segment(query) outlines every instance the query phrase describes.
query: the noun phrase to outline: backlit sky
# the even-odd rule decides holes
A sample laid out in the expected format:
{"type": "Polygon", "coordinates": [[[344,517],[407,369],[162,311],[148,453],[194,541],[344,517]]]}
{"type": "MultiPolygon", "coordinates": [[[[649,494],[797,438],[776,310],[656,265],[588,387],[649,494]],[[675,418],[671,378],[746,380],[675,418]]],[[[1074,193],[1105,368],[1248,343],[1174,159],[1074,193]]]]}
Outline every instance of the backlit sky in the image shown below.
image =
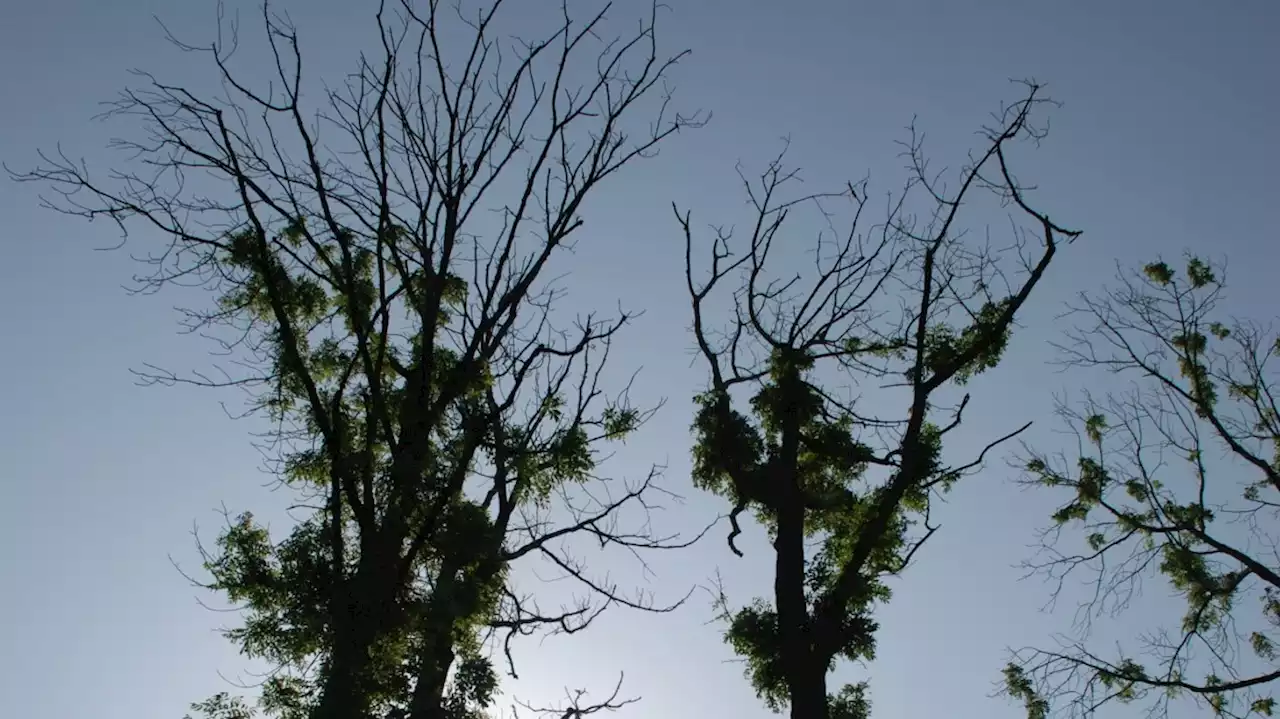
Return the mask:
{"type": "MultiPolygon", "coordinates": [[[[1040,186],[1036,201],[1056,219],[1086,232],[1053,269],[998,375],[978,385],[970,412],[972,438],[990,437],[1035,418],[1035,437],[1055,443],[1049,393],[1073,386],[1045,365],[1055,312],[1074,291],[1109,280],[1115,260],[1132,263],[1193,250],[1231,259],[1232,299],[1272,312],[1277,251],[1269,210],[1280,196],[1276,68],[1280,68],[1280,5],[1266,1],[935,0],[863,1],[673,0],[659,22],[662,42],[695,50],[674,74],[682,104],[715,112],[709,127],[671,140],[659,158],[625,174],[597,198],[569,280],[574,302],[609,308],[615,300],[646,311],[615,354],[623,372],[643,367],[636,392],[670,399],[659,418],[628,446],[626,458],[667,464],[667,485],[688,497],[662,521],[692,528],[727,508],[687,486],[689,398],[705,381],[691,354],[678,236],[668,206],[675,199],[705,222],[745,222],[733,163],[759,168],[790,134],[791,159],[815,188],[865,176],[894,178],[903,126],[916,114],[938,162],[955,166],[992,109],[1018,92],[1007,79],[1034,76],[1061,102],[1044,148],[1023,156],[1025,173],[1040,186]]],[[[213,629],[230,618],[209,613],[168,561],[193,562],[192,522],[212,532],[220,504],[278,514],[286,499],[266,492],[247,424],[228,421],[214,392],[135,387],[128,369],[149,362],[178,368],[203,366],[205,345],[176,333],[171,296],[130,297],[121,288],[133,270],[125,254],[92,251],[115,240],[112,230],[39,210],[34,187],[4,183],[0,192],[0,319],[4,400],[0,410],[0,691],[6,715],[28,719],[178,719],[189,703],[226,688],[244,665],[213,629]]],[[[1069,624],[1070,612],[1040,613],[1049,588],[1014,569],[1047,513],[1047,501],[1009,486],[1010,473],[1000,461],[960,486],[940,514],[944,528],[881,611],[880,657],[869,667],[844,668],[840,677],[871,676],[875,715],[1014,719],[1020,709],[990,695],[1007,647],[1040,642],[1069,624]]],[[[0,20],[0,160],[20,169],[35,161],[34,149],[61,142],[70,155],[102,161],[104,140],[129,129],[88,120],[138,66],[181,82],[193,62],[166,45],[153,14],[189,37],[208,37],[215,14],[209,0],[46,0],[3,5],[0,20]]],[[[767,717],[718,634],[706,595],[696,594],[678,614],[656,617],[615,610],[587,635],[523,644],[517,697],[553,702],[564,685],[605,691],[625,671],[625,692],[643,696],[623,717],[767,717]]],[[[768,583],[766,546],[758,535],[747,542],[747,559],[729,556],[719,530],[694,551],[653,559],[651,578],[620,564],[619,581],[643,581],[662,598],[674,598],[720,571],[741,604],[768,583]]],[[[370,28],[370,2],[284,2],[326,74],[345,71],[357,50],[343,41],[370,28]]],[[[551,2],[510,0],[514,21],[554,11],[551,2]]],[[[1154,616],[1177,608],[1156,595],[1147,599],[1154,616]]],[[[617,19],[638,8],[622,2],[617,19]]]]}

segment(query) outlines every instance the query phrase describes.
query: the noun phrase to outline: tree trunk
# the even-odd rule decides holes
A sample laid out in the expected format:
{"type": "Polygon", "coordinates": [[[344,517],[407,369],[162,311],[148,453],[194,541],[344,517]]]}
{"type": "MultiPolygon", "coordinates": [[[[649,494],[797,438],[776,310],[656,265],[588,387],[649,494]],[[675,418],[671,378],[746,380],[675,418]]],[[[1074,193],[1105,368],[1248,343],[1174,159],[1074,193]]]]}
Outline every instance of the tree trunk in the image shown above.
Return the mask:
{"type": "Polygon", "coordinates": [[[370,688],[365,684],[371,663],[374,644],[382,633],[392,631],[402,618],[396,610],[395,564],[385,560],[389,554],[372,545],[360,556],[360,565],[354,574],[344,581],[331,609],[333,625],[332,655],[317,707],[312,713],[312,719],[368,719],[370,712],[370,688]]]}
{"type": "Polygon", "coordinates": [[[827,719],[829,706],[826,688],[826,674],[825,667],[818,666],[813,662],[808,662],[799,666],[792,673],[793,678],[790,683],[791,699],[790,719],[827,719]]]}
{"type": "Polygon", "coordinates": [[[362,678],[368,669],[369,653],[372,643],[372,633],[364,628],[365,623],[354,605],[344,627],[335,640],[330,664],[317,707],[312,713],[312,719],[366,719],[369,713],[367,692],[363,688],[362,678]]]}
{"type": "Polygon", "coordinates": [[[437,635],[427,650],[422,653],[421,658],[425,666],[418,673],[418,677],[411,702],[410,719],[445,719],[445,710],[443,699],[448,675],[455,657],[451,637],[437,635]]]}
{"type": "Polygon", "coordinates": [[[422,644],[417,659],[416,679],[409,709],[409,719],[444,719],[443,699],[449,672],[456,657],[454,649],[455,624],[466,608],[458,606],[459,567],[464,559],[455,552],[444,559],[423,617],[422,644]]]}
{"type": "Polygon", "coordinates": [[[781,644],[780,657],[786,677],[791,706],[790,719],[827,719],[826,666],[816,660],[810,629],[810,620],[805,593],[804,510],[797,491],[789,491],[781,503],[778,514],[777,537],[775,541],[776,558],[775,595],[781,644]]]}

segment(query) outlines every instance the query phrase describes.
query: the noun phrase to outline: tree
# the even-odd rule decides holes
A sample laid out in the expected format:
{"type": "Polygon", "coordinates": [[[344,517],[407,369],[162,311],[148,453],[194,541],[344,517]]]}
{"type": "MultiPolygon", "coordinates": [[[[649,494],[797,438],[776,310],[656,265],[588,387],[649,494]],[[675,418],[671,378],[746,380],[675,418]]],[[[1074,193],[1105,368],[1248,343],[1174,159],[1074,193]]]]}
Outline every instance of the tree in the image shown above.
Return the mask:
{"type": "MultiPolygon", "coordinates": [[[[659,611],[671,609],[594,576],[569,550],[574,536],[627,551],[685,546],[678,537],[656,536],[643,522],[658,471],[628,482],[600,476],[601,451],[639,427],[653,411],[599,384],[610,341],[632,315],[569,317],[553,308],[561,290],[546,275],[554,256],[582,232],[584,203],[602,183],[699,119],[672,113],[665,79],[685,53],[661,56],[654,32],[657,8],[631,35],[608,41],[605,9],[576,22],[566,6],[537,41],[511,42],[499,27],[501,0],[478,11],[404,0],[377,8],[379,45],[336,90],[306,83],[297,32],[264,4],[267,72],[233,73],[234,40],[178,47],[207,57],[225,94],[211,95],[140,72],[145,87],[125,90],[106,113],[144,127],[143,136],[114,143],[130,157],[103,179],[59,151],[16,179],[49,183],[57,192],[52,208],[165,237],[164,246],[146,256],[142,291],[193,283],[209,289],[216,301],[183,315],[188,330],[213,338],[236,374],[182,376],[149,366],[145,381],[248,389],[251,411],[270,419],[273,470],[309,512],[278,542],[248,511],[232,518],[205,559],[208,585],[242,606],[244,623],[226,634],[245,654],[278,667],[263,685],[260,708],[277,717],[442,719],[479,716],[494,700],[499,678],[485,641],[509,648],[512,637],[537,631],[578,632],[610,604],[659,611]],[[546,611],[509,579],[514,561],[546,560],[590,591],[582,604],[546,611]]],[[[223,694],[193,708],[211,717],[248,714],[248,703],[223,694]]],[[[573,710],[586,713],[617,706],[617,699],[573,710]]]]}
{"type": "Polygon", "coordinates": [[[1060,592],[1066,580],[1083,572],[1091,588],[1078,638],[1064,639],[1056,649],[1026,648],[1016,653],[1006,672],[1007,691],[1026,702],[1034,719],[1055,711],[1086,715],[1109,703],[1145,702],[1153,713],[1164,714],[1175,699],[1191,697],[1220,715],[1273,714],[1273,684],[1280,676],[1274,644],[1280,623],[1280,576],[1276,569],[1274,518],[1280,484],[1280,429],[1273,358],[1280,350],[1273,327],[1224,315],[1222,268],[1190,256],[1180,268],[1158,260],[1135,272],[1121,273],[1121,285],[1098,296],[1084,295],[1073,310],[1086,320],[1061,346],[1067,365],[1102,370],[1129,379],[1128,389],[1096,399],[1087,393],[1079,406],[1061,402],[1059,410],[1079,440],[1072,455],[1027,451],[1027,482],[1066,496],[1044,538],[1043,553],[1028,565],[1052,578],[1060,592]],[[1086,642],[1093,618],[1126,610],[1145,579],[1155,577],[1186,604],[1180,624],[1159,628],[1140,637],[1139,647],[1114,655],[1097,653],[1086,642]],[[1080,539],[1080,549],[1057,547],[1080,539]]]}
{"type": "Polygon", "coordinates": [[[708,279],[696,280],[690,214],[676,211],[685,235],[687,273],[696,342],[710,374],[710,388],[696,398],[694,482],[732,502],[730,548],[741,531],[739,516],[749,511],[767,529],[775,551],[774,595],[729,614],[728,641],[747,663],[749,677],[762,699],[776,711],[788,704],[793,718],[865,717],[869,707],[863,682],[828,693],[827,676],[838,659],[868,660],[875,654],[873,604],[890,598],[886,579],[900,573],[937,528],[930,521],[930,500],[980,464],[989,449],[1023,431],[1016,429],[960,463],[944,462],[943,441],[962,422],[969,395],[953,403],[947,390],[996,365],[1008,341],[1017,315],[1043,277],[1062,241],[1076,237],[1030,205],[1024,188],[1014,178],[1006,156],[1014,141],[1044,136],[1030,119],[1047,101],[1034,83],[1025,97],[998,115],[999,126],[985,130],[986,147],[964,167],[951,194],[928,169],[914,128],[904,153],[913,179],[887,206],[887,219],[870,229],[862,221],[869,204],[866,182],[832,194],[784,197],[797,172],[783,167],[781,154],[755,182],[741,176],[755,213],[745,250],[735,257],[729,231],[715,230],[708,279]],[[816,254],[817,271],[808,283],[800,272],[778,278],[766,270],[787,220],[804,208],[816,209],[821,227],[816,254]],[[1015,225],[1014,251],[1004,254],[965,243],[960,210],[988,192],[1032,226],[1015,225]],[[714,291],[736,272],[742,279],[732,294],[729,329],[716,333],[708,306],[714,291]],[[892,389],[872,407],[836,393],[839,381],[867,392],[888,381],[892,389]],[[837,235],[833,208],[843,201],[852,217],[837,235]],[[893,401],[908,404],[905,416],[887,418],[878,414],[893,401]],[[927,205],[920,220],[910,210],[909,200],[921,193],[927,205]]]}

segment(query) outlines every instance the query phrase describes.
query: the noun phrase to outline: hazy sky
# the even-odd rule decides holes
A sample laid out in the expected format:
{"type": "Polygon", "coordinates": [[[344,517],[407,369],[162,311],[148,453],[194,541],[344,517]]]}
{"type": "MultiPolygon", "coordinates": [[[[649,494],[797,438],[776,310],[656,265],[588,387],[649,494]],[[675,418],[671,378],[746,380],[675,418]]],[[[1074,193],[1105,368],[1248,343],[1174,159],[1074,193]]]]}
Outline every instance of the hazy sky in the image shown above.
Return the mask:
{"type": "MultiPolygon", "coordinates": [[[[598,198],[570,280],[575,303],[609,306],[615,299],[648,312],[622,340],[619,371],[644,367],[637,392],[669,397],[664,413],[627,448],[628,459],[667,463],[668,485],[689,497],[663,521],[692,527],[726,509],[687,486],[689,397],[704,385],[702,367],[691,362],[679,246],[668,203],[676,199],[707,223],[745,221],[732,165],[761,166],[791,134],[792,157],[813,185],[896,173],[895,142],[914,113],[941,163],[957,163],[989,111],[1017,94],[1007,78],[1035,76],[1063,103],[1044,148],[1022,156],[1026,176],[1041,185],[1037,200],[1055,219],[1086,234],[1061,256],[998,375],[976,388],[969,431],[977,439],[1037,418],[1036,437],[1053,442],[1049,392],[1071,387],[1045,365],[1054,313],[1077,286],[1094,287],[1112,275],[1114,261],[1136,262],[1189,249],[1231,259],[1232,298],[1271,309],[1277,253],[1268,208],[1279,198],[1276,70],[1280,65],[1280,6],[1273,1],[863,1],[671,0],[662,41],[695,50],[675,74],[682,103],[715,111],[711,126],[671,141],[660,158],[622,177],[598,198]]],[[[192,521],[215,530],[219,504],[277,515],[285,498],[267,493],[247,424],[228,421],[214,392],[134,387],[128,369],[147,361],[179,368],[205,366],[204,344],[175,333],[174,296],[130,297],[121,289],[133,270],[125,254],[92,251],[115,240],[111,228],[58,217],[36,207],[35,188],[5,183],[0,193],[4,248],[0,271],[1,368],[6,381],[0,420],[0,692],[6,715],[28,719],[175,719],[243,668],[234,651],[212,630],[229,617],[209,613],[166,559],[193,562],[192,521]]],[[[840,676],[871,675],[875,716],[1017,717],[1018,707],[988,697],[1009,646],[1041,641],[1069,624],[1070,612],[1040,613],[1049,588],[1014,569],[1047,514],[1047,500],[1010,487],[1011,473],[999,462],[961,485],[940,514],[944,527],[881,613],[880,657],[870,668],[846,668],[840,676]]],[[[17,168],[32,164],[35,150],[61,141],[69,154],[96,160],[111,131],[88,119],[140,66],[180,81],[191,64],[164,43],[154,13],[191,37],[210,32],[215,6],[208,0],[48,0],[5,4],[0,13],[0,159],[17,168]]],[[[518,696],[552,700],[565,685],[606,691],[624,670],[627,691],[644,697],[625,717],[767,716],[721,639],[705,595],[697,594],[681,612],[660,618],[615,610],[587,635],[524,644],[518,696]]],[[[670,599],[721,571],[740,603],[764,587],[767,553],[756,535],[742,561],[729,555],[719,531],[693,552],[654,559],[649,588],[670,599]]],[[[356,51],[342,42],[354,28],[368,29],[370,2],[284,2],[306,38],[325,50],[318,66],[342,72],[356,51]]],[[[511,0],[511,13],[551,12],[550,3],[511,0]]],[[[1177,608],[1155,595],[1144,618],[1177,608]]],[[[633,566],[619,566],[619,581],[643,580],[633,566]]]]}

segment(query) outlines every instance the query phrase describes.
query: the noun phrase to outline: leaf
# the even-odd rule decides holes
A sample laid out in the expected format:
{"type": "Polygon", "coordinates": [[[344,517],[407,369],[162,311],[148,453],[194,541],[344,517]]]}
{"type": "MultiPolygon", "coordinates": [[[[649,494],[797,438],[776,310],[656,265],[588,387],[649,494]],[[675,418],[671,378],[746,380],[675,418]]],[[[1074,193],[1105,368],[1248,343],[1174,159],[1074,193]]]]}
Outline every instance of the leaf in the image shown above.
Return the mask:
{"type": "Polygon", "coordinates": [[[1085,424],[1085,432],[1090,441],[1096,445],[1101,445],[1103,432],[1107,429],[1107,422],[1106,417],[1100,414],[1093,414],[1086,419],[1085,424]]]}
{"type": "Polygon", "coordinates": [[[1167,285],[1173,280],[1173,273],[1170,267],[1164,262],[1156,262],[1144,266],[1143,271],[1146,276],[1153,282],[1160,285],[1167,285]]]}
{"type": "Polygon", "coordinates": [[[1198,289],[1216,282],[1216,278],[1207,263],[1198,258],[1192,257],[1188,262],[1186,272],[1192,287],[1198,289]]]}

